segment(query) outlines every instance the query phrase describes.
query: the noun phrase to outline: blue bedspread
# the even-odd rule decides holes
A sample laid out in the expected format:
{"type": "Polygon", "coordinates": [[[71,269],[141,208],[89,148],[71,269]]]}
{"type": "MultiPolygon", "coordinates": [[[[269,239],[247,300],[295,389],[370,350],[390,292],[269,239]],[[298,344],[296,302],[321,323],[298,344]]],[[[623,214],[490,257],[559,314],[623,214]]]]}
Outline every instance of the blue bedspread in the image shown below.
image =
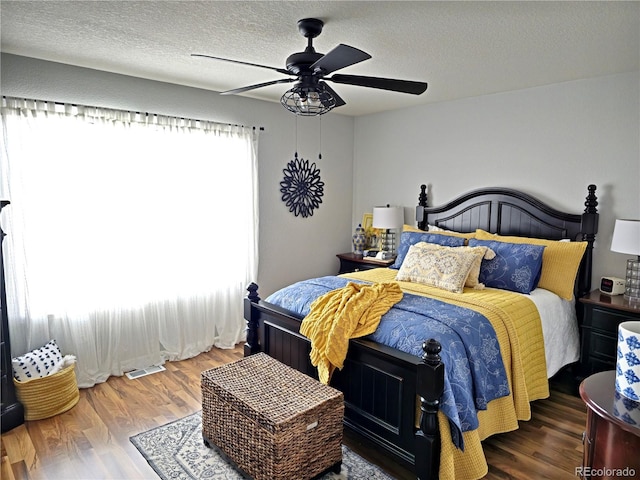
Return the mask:
{"type": "MultiPolygon", "coordinates": [[[[509,394],[509,387],[495,331],[486,317],[472,310],[450,304],[436,299],[405,293],[402,299],[383,316],[377,331],[366,338],[417,356],[422,356],[422,344],[426,339],[435,338],[443,346],[441,357],[445,367],[445,386],[440,408],[450,421],[452,439],[458,448],[463,448],[461,432],[476,429],[478,425],[477,410],[485,410],[489,401],[509,394]]],[[[354,280],[338,277],[328,276],[298,282],[282,289],[270,296],[265,300],[304,317],[309,313],[311,303],[320,296],[332,290],[343,287],[354,280]]]]}

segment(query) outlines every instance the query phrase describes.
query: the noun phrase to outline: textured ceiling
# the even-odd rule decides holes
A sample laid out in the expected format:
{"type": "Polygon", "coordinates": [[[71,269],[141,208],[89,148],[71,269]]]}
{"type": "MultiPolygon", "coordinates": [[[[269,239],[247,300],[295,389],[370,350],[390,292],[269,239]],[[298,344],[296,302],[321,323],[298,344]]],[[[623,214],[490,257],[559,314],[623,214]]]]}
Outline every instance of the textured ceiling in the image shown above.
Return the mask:
{"type": "MultiPolygon", "coordinates": [[[[348,104],[334,111],[348,115],[360,115],[426,103],[494,93],[640,69],[640,2],[550,2],[506,2],[298,1],[294,2],[236,1],[0,1],[1,48],[3,52],[212,90],[216,92],[287,77],[269,70],[189,56],[195,52],[283,68],[287,55],[304,50],[307,41],[297,32],[297,20],[311,16],[325,21],[323,33],[313,42],[317,52],[326,53],[341,42],[371,53],[372,59],[344,69],[337,73],[427,81],[430,88],[420,96],[342,85],[331,85],[348,104]]],[[[257,89],[241,95],[277,102],[288,84],[257,89]]]]}

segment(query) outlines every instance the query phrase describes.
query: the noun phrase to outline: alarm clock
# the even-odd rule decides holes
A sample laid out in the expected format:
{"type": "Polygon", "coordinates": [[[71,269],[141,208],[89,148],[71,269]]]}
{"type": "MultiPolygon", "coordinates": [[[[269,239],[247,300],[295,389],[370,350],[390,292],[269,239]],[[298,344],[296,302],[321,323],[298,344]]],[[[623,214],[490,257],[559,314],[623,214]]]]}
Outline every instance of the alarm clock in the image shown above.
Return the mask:
{"type": "Polygon", "coordinates": [[[608,295],[617,295],[625,293],[625,280],[621,278],[609,276],[602,276],[599,289],[599,291],[608,295]]]}

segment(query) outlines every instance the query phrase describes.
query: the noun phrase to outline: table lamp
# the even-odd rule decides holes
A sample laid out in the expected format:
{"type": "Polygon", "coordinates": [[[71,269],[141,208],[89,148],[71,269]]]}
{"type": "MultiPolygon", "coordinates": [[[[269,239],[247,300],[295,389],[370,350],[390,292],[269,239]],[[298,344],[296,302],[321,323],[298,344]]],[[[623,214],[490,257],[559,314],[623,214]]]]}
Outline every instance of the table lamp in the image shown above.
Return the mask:
{"type": "Polygon", "coordinates": [[[616,219],[613,234],[611,246],[611,251],[621,253],[636,255],[636,258],[632,258],[627,260],[624,298],[631,302],[640,302],[640,220],[616,219]]]}
{"type": "Polygon", "coordinates": [[[395,233],[393,230],[401,228],[404,220],[404,213],[402,207],[392,207],[388,205],[385,207],[373,207],[373,228],[383,229],[381,244],[382,259],[394,258],[395,254],[396,245],[395,238],[395,233]]]}

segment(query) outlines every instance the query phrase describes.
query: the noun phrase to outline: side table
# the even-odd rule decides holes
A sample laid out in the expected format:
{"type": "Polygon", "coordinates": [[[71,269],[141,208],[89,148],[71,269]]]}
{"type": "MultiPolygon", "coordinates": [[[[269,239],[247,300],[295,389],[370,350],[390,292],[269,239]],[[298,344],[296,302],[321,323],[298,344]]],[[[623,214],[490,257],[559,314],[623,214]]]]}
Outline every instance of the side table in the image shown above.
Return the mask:
{"type": "Polygon", "coordinates": [[[616,349],[619,324],[626,321],[635,321],[640,320],[640,304],[628,302],[622,295],[612,296],[604,294],[597,289],[579,300],[583,308],[583,322],[581,326],[582,339],[581,346],[580,370],[583,378],[597,372],[615,369],[616,363],[616,349]]]}
{"type": "Polygon", "coordinates": [[[377,268],[383,268],[391,266],[395,261],[395,257],[387,260],[379,260],[372,257],[363,257],[363,255],[357,255],[353,253],[344,253],[336,255],[340,261],[340,268],[338,273],[340,274],[372,269],[377,268]]]}
{"type": "Polygon", "coordinates": [[[604,371],[590,376],[583,381],[579,388],[580,395],[587,406],[587,415],[586,430],[583,436],[583,465],[576,469],[576,474],[585,479],[636,478],[640,473],[640,404],[618,394],[615,389],[615,371],[604,371]]]}

